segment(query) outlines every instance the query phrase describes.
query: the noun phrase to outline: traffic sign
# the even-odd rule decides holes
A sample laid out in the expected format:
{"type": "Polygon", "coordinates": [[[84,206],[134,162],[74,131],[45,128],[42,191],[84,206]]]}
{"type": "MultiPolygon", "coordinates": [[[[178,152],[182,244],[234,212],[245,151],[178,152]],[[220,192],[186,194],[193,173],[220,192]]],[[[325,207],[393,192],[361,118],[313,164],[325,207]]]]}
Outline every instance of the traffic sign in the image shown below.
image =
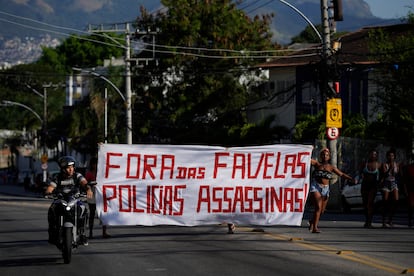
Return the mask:
{"type": "Polygon", "coordinates": [[[338,138],[339,136],[339,129],[335,127],[330,127],[326,129],[327,138],[330,140],[334,140],[338,138]]]}
{"type": "Polygon", "coordinates": [[[342,128],[342,110],[341,99],[339,98],[333,98],[326,101],[326,127],[328,128],[333,127],[338,128],[342,128]]]}

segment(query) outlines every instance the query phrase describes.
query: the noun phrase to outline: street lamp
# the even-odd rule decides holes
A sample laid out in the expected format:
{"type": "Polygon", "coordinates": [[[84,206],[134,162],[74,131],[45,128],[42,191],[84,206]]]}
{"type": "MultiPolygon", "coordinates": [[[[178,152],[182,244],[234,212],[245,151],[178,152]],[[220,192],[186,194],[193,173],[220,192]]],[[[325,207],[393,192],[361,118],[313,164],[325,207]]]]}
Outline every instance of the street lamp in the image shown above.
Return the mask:
{"type": "Polygon", "coordinates": [[[37,120],[38,118],[43,125],[43,121],[44,122],[38,113],[36,112],[31,108],[26,105],[25,105],[21,103],[5,100],[3,100],[1,104],[1,106],[12,106],[14,105],[22,107],[28,110],[33,113],[36,116],[37,120]]]}
{"type": "MultiPolygon", "coordinates": [[[[45,116],[43,121],[41,117],[41,116],[31,108],[21,103],[5,100],[3,100],[1,105],[4,106],[10,106],[14,105],[22,107],[28,110],[33,113],[36,117],[41,122],[43,130],[42,132],[43,136],[43,151],[42,162],[46,165],[42,165],[43,177],[43,183],[45,183],[47,179],[47,161],[46,148],[46,144],[45,140],[46,138],[45,131],[45,127],[46,113],[44,114],[45,116]],[[46,157],[46,161],[44,160],[46,157]]],[[[36,90],[36,94],[39,94],[36,90]]]]}
{"type": "MultiPolygon", "coordinates": [[[[42,120],[42,119],[38,113],[26,105],[21,103],[11,101],[3,100],[0,104],[0,106],[12,106],[14,105],[22,107],[25,109],[26,109],[33,113],[36,117],[41,123],[43,127],[44,124],[44,120],[42,120]]],[[[43,182],[46,182],[46,178],[47,174],[45,170],[43,170],[43,182]]]]}
{"type": "MultiPolygon", "coordinates": [[[[127,144],[132,144],[132,119],[131,104],[130,97],[128,101],[125,97],[114,83],[104,76],[94,71],[92,71],[80,68],[72,67],[73,70],[81,72],[84,72],[94,76],[102,79],[111,85],[114,89],[120,96],[124,102],[125,103],[126,111],[126,125],[127,131],[127,144]]],[[[105,99],[106,101],[106,97],[105,95],[105,99]]]]}
{"type": "Polygon", "coordinates": [[[43,87],[43,94],[42,94],[28,84],[26,84],[26,87],[32,90],[36,95],[40,96],[43,100],[43,120],[42,125],[43,143],[43,147],[44,155],[46,152],[46,143],[45,138],[46,140],[47,126],[47,89],[45,89],[49,86],[45,85],[43,87]]]}
{"type": "Polygon", "coordinates": [[[286,5],[292,9],[300,15],[312,28],[322,43],[323,39],[321,35],[315,26],[301,11],[291,4],[283,0],[278,0],[282,3],[286,5]]]}

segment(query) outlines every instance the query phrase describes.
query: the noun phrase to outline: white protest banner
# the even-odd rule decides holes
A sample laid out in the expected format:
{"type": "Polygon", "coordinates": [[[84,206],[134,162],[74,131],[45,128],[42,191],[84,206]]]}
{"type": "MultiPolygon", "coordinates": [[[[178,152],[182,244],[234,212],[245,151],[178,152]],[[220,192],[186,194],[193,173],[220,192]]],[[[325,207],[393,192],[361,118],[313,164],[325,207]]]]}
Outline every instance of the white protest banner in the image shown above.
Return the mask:
{"type": "Polygon", "coordinates": [[[148,145],[100,144],[98,156],[97,191],[96,198],[99,217],[105,225],[170,225],[191,226],[212,224],[229,223],[256,225],[300,225],[302,220],[309,187],[312,146],[302,145],[278,145],[226,148],[222,147],[179,145],[148,145]]]}

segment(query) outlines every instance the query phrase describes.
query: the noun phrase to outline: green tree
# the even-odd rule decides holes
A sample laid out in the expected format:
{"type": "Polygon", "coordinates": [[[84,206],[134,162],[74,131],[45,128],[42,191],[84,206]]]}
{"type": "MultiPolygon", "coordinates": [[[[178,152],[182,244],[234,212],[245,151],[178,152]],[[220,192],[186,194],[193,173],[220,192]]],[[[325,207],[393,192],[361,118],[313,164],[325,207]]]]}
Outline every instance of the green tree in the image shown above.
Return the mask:
{"type": "MultiPolygon", "coordinates": [[[[94,78],[92,84],[89,88],[90,94],[74,106],[70,116],[70,120],[67,137],[71,137],[71,146],[79,152],[92,154],[96,153],[97,148],[97,144],[106,140],[111,143],[119,143],[125,141],[125,132],[120,130],[125,130],[125,115],[124,108],[118,108],[124,105],[123,100],[108,86],[107,82],[99,78],[94,78]],[[104,132],[105,118],[105,105],[104,90],[107,89],[108,98],[106,99],[107,103],[107,125],[108,135],[106,138],[104,132]]],[[[108,75],[113,76],[110,81],[120,88],[123,82],[120,71],[124,68],[109,67],[108,71],[108,75]]]]}
{"type": "Polygon", "coordinates": [[[73,35],[66,39],[58,46],[54,49],[50,48],[44,48],[41,56],[37,63],[40,64],[46,64],[53,67],[60,72],[70,71],[72,67],[79,67],[84,68],[102,66],[105,59],[110,59],[114,57],[116,58],[122,56],[124,52],[123,48],[124,40],[120,35],[113,34],[99,33],[86,36],[77,36],[73,35]]]}
{"type": "Polygon", "coordinates": [[[270,41],[272,36],[269,25],[271,16],[250,18],[242,11],[237,9],[233,1],[197,1],[183,0],[171,1],[163,0],[166,12],[155,15],[149,14],[143,9],[137,21],[138,26],[149,26],[159,28],[160,32],[156,35],[157,45],[162,46],[156,54],[157,61],[142,69],[136,68],[134,81],[137,97],[134,106],[134,135],[141,142],[156,142],[222,144],[230,145],[244,143],[249,129],[245,112],[245,108],[254,95],[249,94],[248,85],[253,82],[248,78],[255,74],[254,64],[263,60],[248,58],[252,51],[261,51],[279,48],[270,41]],[[145,88],[138,84],[146,84],[145,88]]]}
{"type": "MultiPolygon", "coordinates": [[[[60,72],[65,76],[72,71],[72,67],[86,68],[102,66],[105,59],[118,58],[124,53],[123,45],[125,40],[120,36],[115,34],[108,34],[102,33],[85,36],[71,36],[55,49],[44,49],[43,53],[37,64],[40,66],[49,66],[60,72]]],[[[80,103],[65,114],[61,113],[63,116],[58,123],[67,129],[62,129],[58,126],[60,135],[71,138],[70,143],[71,147],[83,153],[92,153],[96,152],[97,143],[104,141],[103,132],[103,114],[104,103],[103,94],[103,85],[92,86],[89,95],[80,103]],[[62,124],[63,121],[67,122],[62,124]]],[[[113,112],[109,122],[117,121],[116,116],[118,113],[113,112]]],[[[64,102],[60,104],[63,106],[64,102]]]]}
{"type": "MultiPolygon", "coordinates": [[[[0,76],[0,84],[1,90],[0,94],[2,99],[23,104],[34,110],[44,121],[44,96],[46,90],[47,106],[46,104],[48,130],[46,140],[47,144],[53,144],[54,136],[57,131],[55,121],[59,119],[62,113],[62,104],[65,100],[65,87],[52,88],[52,87],[44,89],[43,85],[56,84],[64,84],[64,73],[60,74],[50,66],[46,65],[32,64],[22,64],[3,71],[0,76]]],[[[39,137],[41,134],[42,123],[30,112],[21,108],[16,106],[16,107],[4,109],[5,112],[0,113],[0,120],[4,123],[2,128],[14,130],[22,130],[24,126],[28,130],[39,130],[39,137]]]]}
{"type": "Polygon", "coordinates": [[[314,143],[314,139],[325,139],[326,135],[325,136],[326,131],[325,122],[325,115],[324,111],[320,111],[316,116],[310,115],[302,115],[298,117],[298,122],[295,126],[295,131],[293,135],[293,139],[295,142],[306,143],[314,143]]]}
{"type": "MultiPolygon", "coordinates": [[[[316,34],[314,29],[309,25],[306,28],[296,36],[292,37],[291,42],[291,44],[298,43],[321,43],[321,41],[317,34],[316,34]]],[[[322,33],[322,25],[320,24],[315,26],[319,33],[322,33]]]]}
{"type": "MultiPolygon", "coordinates": [[[[312,26],[308,25],[307,26],[307,27],[296,36],[292,37],[291,42],[291,44],[298,43],[313,43],[317,44],[321,43],[321,41],[319,37],[316,33],[312,26]]],[[[338,38],[346,33],[347,32],[335,32],[335,33],[331,35],[331,39],[333,40],[338,38]]],[[[315,26],[318,32],[321,34],[323,33],[323,29],[321,24],[319,24],[315,26]]]]}
{"type": "MultiPolygon", "coordinates": [[[[102,65],[104,60],[114,57],[120,57],[124,51],[122,47],[124,39],[112,34],[97,34],[89,36],[71,36],[56,48],[44,48],[41,57],[35,63],[15,66],[11,69],[3,70],[0,75],[0,93],[1,99],[18,102],[27,105],[42,117],[44,108],[43,99],[32,91],[32,88],[42,94],[44,85],[59,85],[55,88],[51,87],[47,88],[47,130],[46,143],[53,148],[57,146],[57,142],[63,137],[74,137],[71,141],[73,147],[82,152],[96,150],[97,141],[103,141],[103,133],[99,132],[98,128],[103,129],[102,111],[104,103],[103,98],[103,86],[97,86],[95,91],[90,94],[80,106],[74,108],[72,112],[65,112],[66,89],[65,85],[67,76],[74,66],[84,68],[102,65]]],[[[22,130],[24,126],[27,130],[37,129],[40,137],[42,125],[40,121],[28,111],[23,110],[19,107],[3,107],[0,117],[4,129],[22,130]]],[[[119,116],[118,108],[114,109],[109,120],[114,130],[119,116]]],[[[110,101],[109,103],[119,107],[119,102],[110,101]]]]}
{"type": "Polygon", "coordinates": [[[372,54],[372,58],[381,62],[378,68],[379,73],[376,81],[381,88],[376,95],[380,101],[376,111],[380,113],[377,121],[372,125],[378,127],[378,132],[383,134],[385,140],[394,146],[410,149],[414,138],[414,111],[412,103],[414,102],[414,91],[412,77],[414,74],[414,17],[412,13],[408,13],[406,29],[403,35],[396,37],[382,29],[378,29],[370,34],[370,50],[372,54]]]}

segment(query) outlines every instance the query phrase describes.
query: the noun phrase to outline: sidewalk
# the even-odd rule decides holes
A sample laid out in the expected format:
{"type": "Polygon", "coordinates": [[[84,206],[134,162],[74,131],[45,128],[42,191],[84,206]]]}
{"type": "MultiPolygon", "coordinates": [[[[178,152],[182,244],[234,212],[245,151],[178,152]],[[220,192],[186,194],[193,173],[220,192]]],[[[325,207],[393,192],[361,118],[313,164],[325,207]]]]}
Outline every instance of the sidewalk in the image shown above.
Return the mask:
{"type": "Polygon", "coordinates": [[[38,198],[44,196],[40,193],[38,193],[30,191],[26,191],[23,186],[24,185],[14,184],[6,184],[0,183],[0,194],[15,196],[30,197],[38,198]]]}

